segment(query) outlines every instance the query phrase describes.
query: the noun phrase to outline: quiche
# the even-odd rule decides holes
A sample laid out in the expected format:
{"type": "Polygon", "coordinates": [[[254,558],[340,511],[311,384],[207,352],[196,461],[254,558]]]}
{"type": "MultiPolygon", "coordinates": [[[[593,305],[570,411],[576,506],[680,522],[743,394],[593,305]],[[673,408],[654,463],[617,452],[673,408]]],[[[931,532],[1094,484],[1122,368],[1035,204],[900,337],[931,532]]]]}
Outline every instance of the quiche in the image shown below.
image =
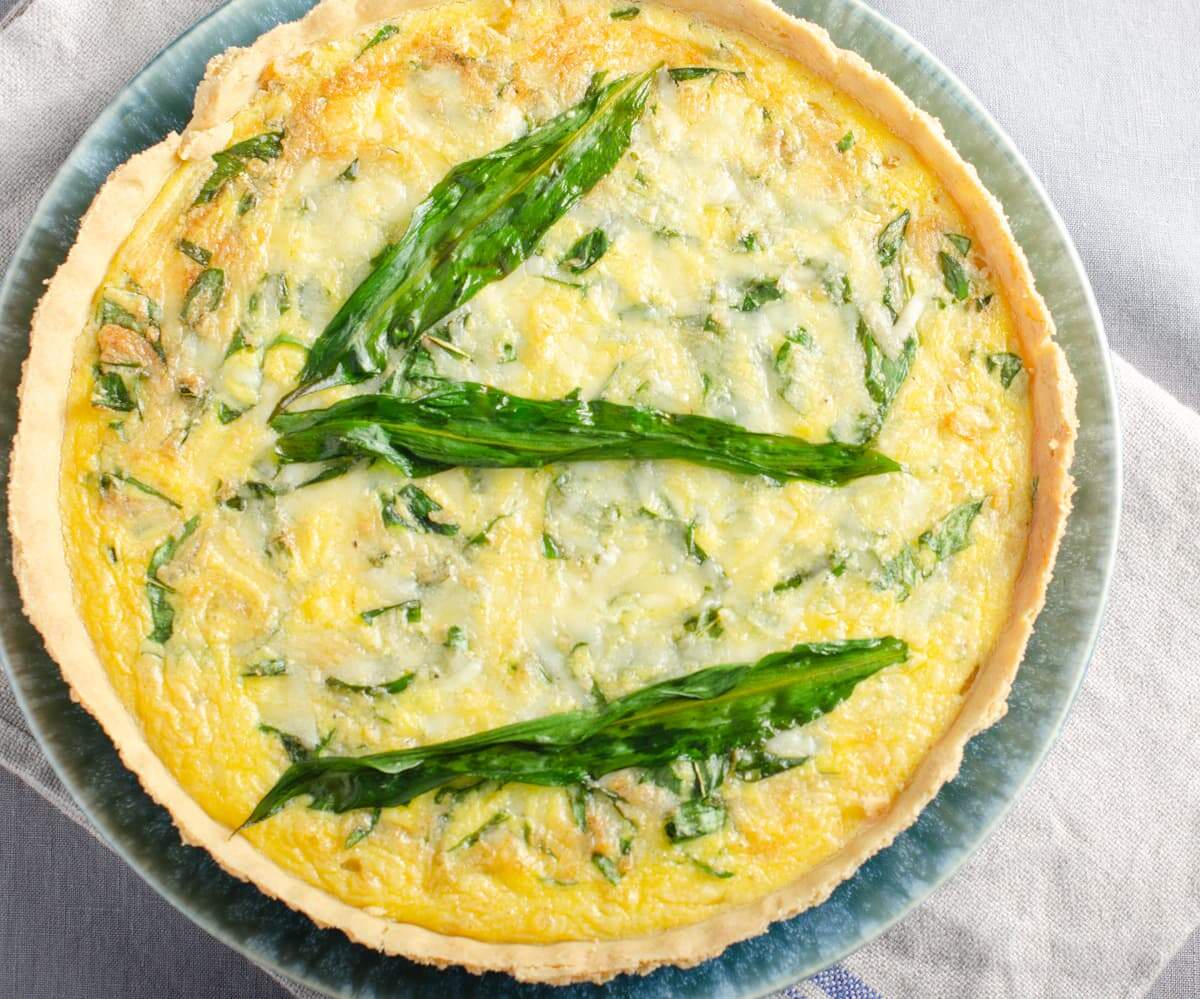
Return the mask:
{"type": "Polygon", "coordinates": [[[224,868],[324,924],[387,953],[556,984],[698,962],[818,902],[908,824],[957,768],[967,738],[998,719],[1044,593],[1069,507],[1075,390],[1045,307],[999,207],[931,120],[861,60],[762,0],[324,1],[310,13],[212,61],[188,128],[130,159],[102,188],[34,318],[10,491],[16,567],[28,611],[74,692],[189,841],[207,848],[224,868]]]}

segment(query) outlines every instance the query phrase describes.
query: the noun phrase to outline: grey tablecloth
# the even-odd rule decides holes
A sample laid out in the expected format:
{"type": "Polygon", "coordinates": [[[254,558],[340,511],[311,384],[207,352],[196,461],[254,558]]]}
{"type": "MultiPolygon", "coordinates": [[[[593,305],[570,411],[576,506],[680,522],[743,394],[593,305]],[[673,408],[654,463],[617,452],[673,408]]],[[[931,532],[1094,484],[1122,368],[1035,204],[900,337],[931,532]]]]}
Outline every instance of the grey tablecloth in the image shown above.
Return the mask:
{"type": "MultiPolygon", "coordinates": [[[[1096,287],[1112,344],[1135,366],[1195,409],[1200,403],[1200,265],[1196,263],[1200,225],[1200,59],[1200,14],[1191,2],[1011,0],[986,5],[975,0],[879,0],[875,5],[939,55],[977,94],[1026,153],[1070,226],[1096,287]]],[[[85,830],[14,714],[6,690],[0,689],[0,755],[17,762],[33,790],[0,770],[0,997],[41,998],[287,996],[286,990],[171,910],[85,830]]],[[[220,0],[31,0],[0,34],[0,261],[6,261],[48,180],[92,117],[150,56],[220,0]]],[[[1027,936],[1045,938],[1041,948],[984,928],[960,940],[927,975],[905,975],[904,956],[919,952],[921,930],[937,931],[943,909],[929,904],[886,936],[854,970],[870,973],[872,961],[892,960],[881,976],[890,997],[1021,994],[1031,954],[1053,953],[1055,934],[1070,937],[1073,920],[1112,920],[1112,946],[1125,957],[1126,975],[1087,995],[1138,995],[1160,970],[1162,939],[1138,928],[1154,918],[1145,912],[1089,912],[1083,890],[1057,926],[1029,925],[1027,936]]],[[[1200,997],[1200,937],[1196,935],[1150,989],[1155,999],[1200,997]]],[[[1195,772],[1178,789],[1178,838],[1195,845],[1200,834],[1195,772]]],[[[1054,756],[1028,795],[1057,796],[1070,790],[1057,785],[1054,756]]],[[[1125,549],[1130,572],[1151,568],[1146,559],[1170,560],[1172,553],[1125,549]]],[[[1117,877],[1120,855],[1097,858],[1095,878],[1117,877]]],[[[1135,372],[1123,373],[1125,401],[1147,395],[1135,372]]],[[[1183,889],[1192,909],[1200,895],[1200,860],[1183,889]]],[[[1132,505],[1150,480],[1127,466],[1132,505]]],[[[1194,670],[1197,642],[1176,650],[1194,670]]],[[[976,885],[969,867],[947,890],[976,885]]],[[[1115,812],[1087,818],[1116,825],[1128,817],[1115,812]]],[[[1175,482],[1183,499],[1194,499],[1196,486],[1175,482]]],[[[1146,572],[1145,586],[1160,585],[1167,576],[1146,572]]],[[[1180,738],[1195,740],[1195,714],[1180,738]]],[[[1025,820],[1018,811],[1000,836],[1025,820]]],[[[1047,995],[1064,994],[1061,977],[1047,995]]]]}

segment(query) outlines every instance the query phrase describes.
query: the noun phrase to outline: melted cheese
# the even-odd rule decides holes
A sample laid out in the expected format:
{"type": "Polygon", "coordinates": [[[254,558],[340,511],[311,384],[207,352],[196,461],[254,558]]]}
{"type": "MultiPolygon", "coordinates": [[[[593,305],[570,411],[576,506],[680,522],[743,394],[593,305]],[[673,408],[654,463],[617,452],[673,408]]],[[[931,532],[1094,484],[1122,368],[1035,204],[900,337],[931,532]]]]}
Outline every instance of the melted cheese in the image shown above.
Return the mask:
{"type": "Polygon", "coordinates": [[[283,128],[283,156],[250,163],[209,205],[190,206],[212,162],[182,166],[123,247],[98,295],[139,316],[158,306],[161,350],[136,384],[140,411],[123,414],[91,404],[97,343],[122,337],[92,324],[80,339],[61,492],[80,607],[113,683],[164,762],[209,814],[234,828],[288,765],[280,733],[346,755],[415,745],[579,706],[713,663],[749,660],[797,642],[891,634],[910,643],[909,660],[862,683],[841,707],[804,729],[777,735],[779,752],[812,756],[807,764],[761,782],[725,786],[731,819],[720,832],[673,846],[661,831],[671,794],[628,773],[611,776],[639,825],[612,884],[590,860],[596,851],[616,856],[621,820],[595,795],[580,829],[563,791],[514,785],[385,810],[370,833],[347,847],[368,816],[314,812],[297,803],[244,834],[284,868],[373,913],[483,940],[536,941],[623,937],[689,923],[763,895],[824,860],[888,807],[960,706],[963,692],[1001,627],[1024,548],[1030,508],[1030,415],[1024,375],[1006,389],[986,364],[989,354],[1017,350],[1006,303],[992,291],[983,260],[966,255],[973,297],[960,304],[944,289],[938,261],[948,232],[969,235],[955,206],[914,155],[847,98],[763,46],[647,3],[633,20],[612,20],[607,5],[577,0],[550,5],[477,0],[402,16],[397,35],[362,52],[374,29],[270,65],[259,97],[235,119],[238,139],[283,128]],[[750,428],[825,440],[870,408],[853,315],[830,285],[844,275],[859,302],[878,302],[884,292],[876,236],[905,207],[913,214],[903,253],[913,295],[895,323],[880,306],[863,312],[886,354],[917,334],[917,358],[877,444],[905,470],[832,489],[799,482],[782,487],[674,462],[578,464],[537,471],[452,470],[421,482],[456,536],[384,525],[380,502],[406,480],[380,467],[294,490],[314,469],[276,467],[266,416],[294,383],[308,345],[450,166],[500,146],[580,98],[593,71],[635,72],[660,59],[673,66],[714,65],[745,71],[678,83],[660,73],[628,153],[511,277],[487,287],[439,333],[455,350],[431,349],[440,373],[542,398],[569,393],[715,416],[750,428]],[[966,549],[935,568],[906,598],[880,584],[880,566],[959,503],[987,497],[966,549]],[[175,613],[170,641],[154,643],[144,578],[153,550],[194,515],[199,525],[161,574],[175,613]],[[202,265],[175,249],[183,238],[208,250],[225,278],[219,309],[184,322],[180,312],[202,265]],[[578,278],[558,266],[574,240],[602,225],[612,248],[578,278]],[[748,281],[776,279],[784,296],[752,312],[735,308],[748,281]],[[326,683],[381,684],[409,671],[416,677],[403,693],[371,697],[326,683]],[[398,610],[364,621],[361,612],[419,599],[419,622],[398,610]],[[689,558],[683,530],[691,523],[708,560],[689,558]],[[687,627],[706,610],[719,615],[720,628],[687,627]],[[168,496],[179,508],[127,483],[130,476],[168,496]],[[545,558],[542,536],[552,536],[564,557],[545,558]],[[271,482],[276,496],[254,495],[246,482],[271,482]],[[778,591],[775,584],[812,570],[811,579],[778,591]],[[833,552],[846,567],[838,575],[823,569],[833,552]],[[248,675],[278,660],[286,673],[248,675]],[[237,329],[248,347],[226,356],[237,329]]]}

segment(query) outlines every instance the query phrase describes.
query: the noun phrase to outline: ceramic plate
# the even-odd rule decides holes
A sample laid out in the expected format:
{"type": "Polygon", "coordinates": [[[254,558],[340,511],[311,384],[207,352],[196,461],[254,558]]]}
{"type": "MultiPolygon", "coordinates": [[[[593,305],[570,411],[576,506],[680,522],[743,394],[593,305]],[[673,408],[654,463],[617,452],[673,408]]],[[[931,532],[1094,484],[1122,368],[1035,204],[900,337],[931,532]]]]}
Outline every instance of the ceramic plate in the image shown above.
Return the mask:
{"type": "MultiPolygon", "coordinates": [[[[877,936],[950,876],[991,831],[1033,775],[1053,742],[1083,678],[1103,609],[1116,541],[1120,475],[1114,388],[1099,314],[1080,261],[1057,213],[1018,151],[962,84],[907,35],[856,0],[789,0],[782,7],[827,27],[837,45],[856,51],[897,83],[917,104],[941,120],[953,142],[1003,204],[1058,325],[1058,335],[1079,385],[1080,434],[1074,471],[1079,491],[1049,593],[1003,721],[969,743],[962,769],[908,831],[841,885],[827,902],[691,970],[661,969],[646,977],[624,976],[604,987],[528,987],[500,974],[477,977],[458,969],[440,971],[354,945],[341,932],[326,930],[221,871],[204,851],[183,846],[166,812],[148,799],[91,717],[72,702],[57,669],[24,617],[10,571],[0,577],[0,651],[31,728],[63,781],[110,843],[159,892],[205,929],[253,960],[333,995],[378,998],[442,995],[576,998],[597,993],[641,999],[682,996],[743,997],[763,995],[815,973],[877,936]]],[[[231,45],[246,45],[270,26],[301,16],[316,0],[233,0],[172,43],[123,90],[85,134],[50,185],[13,257],[0,292],[0,433],[11,440],[20,364],[27,350],[29,320],[46,278],[59,266],[74,239],[78,220],[108,173],[126,158],[184,125],[206,60],[231,45]]]]}

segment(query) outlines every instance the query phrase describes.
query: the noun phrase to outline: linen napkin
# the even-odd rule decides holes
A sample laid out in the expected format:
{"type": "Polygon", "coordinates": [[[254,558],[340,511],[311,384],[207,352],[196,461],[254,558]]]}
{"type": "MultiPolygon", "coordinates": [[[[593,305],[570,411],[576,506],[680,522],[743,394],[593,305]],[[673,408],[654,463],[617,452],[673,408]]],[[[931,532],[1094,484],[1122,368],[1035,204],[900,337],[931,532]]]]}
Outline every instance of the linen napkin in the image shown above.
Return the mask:
{"type": "MultiPolygon", "coordinates": [[[[838,999],[1142,995],[1200,918],[1200,683],[1195,653],[1200,649],[1200,418],[1124,362],[1116,363],[1125,434],[1126,509],[1110,608],[1088,679],[1054,752],[1001,827],[954,878],[892,930],[848,959],[784,994],[838,999]]],[[[1200,221],[1200,178],[1193,155],[1200,129],[1184,110],[1200,79],[1190,48],[1200,37],[1183,4],[1176,13],[1098,0],[1087,9],[1091,34],[1074,31],[1080,9],[1064,0],[1017,0],[1000,6],[953,0],[932,7],[917,0],[878,0],[878,5],[948,60],[1004,122],[1049,186],[1088,260],[1114,343],[1157,379],[1183,392],[1200,361],[1200,285],[1191,251],[1200,221]],[[1074,103],[1046,103],[1028,66],[1049,66],[1049,82],[1074,103]],[[1125,99],[1112,102],[1088,69],[1103,58],[1105,87],[1119,86],[1125,99]],[[1141,71],[1155,64],[1155,88],[1138,87],[1141,71]],[[1165,201],[1174,209],[1148,218],[1145,206],[1165,201]]],[[[221,0],[17,0],[18,16],[0,19],[0,216],[0,262],[6,262],[50,177],[91,120],[150,56],[221,0]]],[[[0,761],[85,829],[90,827],[37,748],[0,673],[0,761]]],[[[310,999],[316,992],[276,978],[295,995],[310,999]]]]}

